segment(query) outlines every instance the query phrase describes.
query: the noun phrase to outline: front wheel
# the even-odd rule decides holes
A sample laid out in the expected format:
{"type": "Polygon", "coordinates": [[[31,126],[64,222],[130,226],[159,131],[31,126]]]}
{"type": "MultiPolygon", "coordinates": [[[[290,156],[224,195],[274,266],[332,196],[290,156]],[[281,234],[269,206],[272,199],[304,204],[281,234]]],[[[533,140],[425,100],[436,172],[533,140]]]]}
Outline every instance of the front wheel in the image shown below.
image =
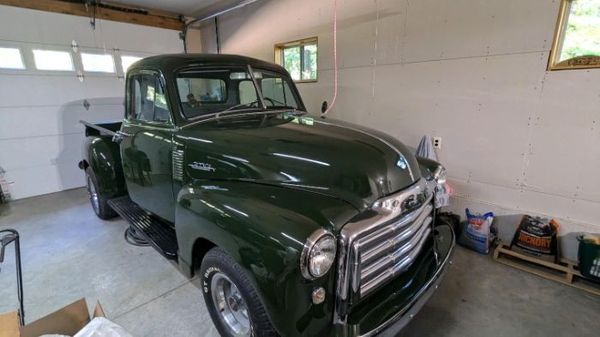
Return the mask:
{"type": "Polygon", "coordinates": [[[212,248],[205,256],[202,262],[200,272],[205,302],[214,324],[221,335],[228,337],[275,337],[279,336],[274,329],[256,290],[243,269],[229,255],[219,248],[212,248]]]}

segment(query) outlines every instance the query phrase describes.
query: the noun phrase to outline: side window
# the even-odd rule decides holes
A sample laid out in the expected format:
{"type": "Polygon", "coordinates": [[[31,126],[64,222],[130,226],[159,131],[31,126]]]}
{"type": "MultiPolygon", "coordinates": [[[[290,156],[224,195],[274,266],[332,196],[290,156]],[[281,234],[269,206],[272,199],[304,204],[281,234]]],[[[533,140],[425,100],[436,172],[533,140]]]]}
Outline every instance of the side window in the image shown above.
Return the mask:
{"type": "Polygon", "coordinates": [[[240,104],[248,104],[254,102],[256,102],[258,98],[257,95],[255,87],[252,81],[248,80],[244,80],[239,82],[239,88],[238,86],[239,94],[239,98],[240,104]]]}
{"type": "Polygon", "coordinates": [[[163,87],[160,82],[158,76],[150,74],[140,74],[130,77],[130,109],[128,118],[134,120],[156,122],[170,122],[170,116],[163,87]]]}

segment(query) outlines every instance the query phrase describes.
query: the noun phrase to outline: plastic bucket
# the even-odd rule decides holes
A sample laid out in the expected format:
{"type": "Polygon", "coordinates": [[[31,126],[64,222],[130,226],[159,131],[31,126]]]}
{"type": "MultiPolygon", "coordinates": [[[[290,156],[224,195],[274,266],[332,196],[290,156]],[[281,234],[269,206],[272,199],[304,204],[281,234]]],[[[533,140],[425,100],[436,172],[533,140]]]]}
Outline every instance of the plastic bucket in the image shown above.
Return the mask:
{"type": "Polygon", "coordinates": [[[597,235],[596,238],[586,236],[578,236],[579,244],[578,253],[579,267],[581,274],[586,277],[597,282],[600,282],[600,242],[597,235]]]}

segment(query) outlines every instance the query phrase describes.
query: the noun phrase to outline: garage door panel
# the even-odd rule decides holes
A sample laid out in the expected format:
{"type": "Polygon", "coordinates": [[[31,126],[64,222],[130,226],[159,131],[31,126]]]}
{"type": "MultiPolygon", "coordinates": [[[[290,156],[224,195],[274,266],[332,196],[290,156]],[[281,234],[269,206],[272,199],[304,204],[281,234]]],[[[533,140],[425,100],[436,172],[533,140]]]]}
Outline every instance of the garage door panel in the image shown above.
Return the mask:
{"type": "MultiPolygon", "coordinates": [[[[32,19],[36,17],[35,14],[38,11],[28,10],[24,10],[16,7],[0,5],[0,39],[11,41],[15,40],[14,36],[15,26],[15,18],[19,18],[32,19]]],[[[38,26],[34,24],[24,24],[19,26],[19,39],[23,41],[41,41],[41,32],[38,26]]],[[[37,21],[29,21],[33,23],[37,21]]]]}
{"type": "Polygon", "coordinates": [[[81,158],[81,147],[83,138],[83,134],[71,134],[67,135],[62,135],[4,140],[0,140],[0,162],[4,169],[8,171],[20,170],[30,167],[44,166],[70,163],[76,165],[81,158]]]}
{"type": "Polygon", "coordinates": [[[97,100],[89,99],[90,106],[88,111],[83,105],[83,100],[79,102],[75,102],[59,107],[54,106],[30,107],[20,107],[0,108],[0,140],[9,139],[35,137],[66,134],[79,133],[83,132],[83,127],[78,121],[83,120],[94,122],[98,121],[119,120],[123,118],[123,107],[120,103],[119,105],[111,104],[101,99],[97,100]]]}
{"type": "Polygon", "coordinates": [[[51,106],[47,107],[4,107],[0,108],[0,140],[8,139],[33,137],[47,135],[55,135],[60,134],[60,121],[56,118],[59,107],[51,106]]]}
{"type": "Polygon", "coordinates": [[[103,76],[98,76],[94,77],[90,76],[86,76],[82,85],[83,98],[84,97],[88,99],[95,98],[110,98],[112,104],[123,104],[123,99],[125,92],[125,80],[117,78],[116,73],[115,75],[103,76]]]}
{"type": "Polygon", "coordinates": [[[72,101],[79,100],[83,97],[83,86],[76,76],[74,72],[60,75],[38,76],[27,75],[21,76],[0,76],[0,87],[3,91],[3,98],[0,102],[0,107],[31,106],[54,106],[67,103],[72,101]]]}
{"type": "Polygon", "coordinates": [[[62,190],[80,187],[85,185],[85,180],[83,172],[78,167],[68,164],[50,165],[31,167],[6,172],[6,180],[14,183],[8,186],[12,199],[19,199],[44,194],[50,193],[62,190]]]}

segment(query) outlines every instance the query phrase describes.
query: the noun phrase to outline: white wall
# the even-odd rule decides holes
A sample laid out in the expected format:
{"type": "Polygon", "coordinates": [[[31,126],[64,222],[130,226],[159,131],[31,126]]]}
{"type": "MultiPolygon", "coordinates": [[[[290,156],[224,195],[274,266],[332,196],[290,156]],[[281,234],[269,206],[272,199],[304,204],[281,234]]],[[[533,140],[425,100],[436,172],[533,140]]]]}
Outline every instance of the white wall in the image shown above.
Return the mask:
{"type": "Polygon", "coordinates": [[[163,53],[177,53],[182,51],[182,43],[176,31],[109,21],[97,20],[95,31],[91,29],[89,18],[44,12],[5,6],[0,6],[0,46],[20,47],[28,70],[0,70],[0,166],[7,170],[6,179],[14,183],[10,187],[11,196],[16,199],[58,191],[84,185],[84,175],[76,166],[81,157],[81,146],[83,139],[83,127],[77,122],[82,119],[92,121],[121,119],[123,114],[124,84],[118,55],[148,56],[163,53]],[[76,72],[52,72],[35,70],[31,48],[71,51],[78,70],[82,70],[78,55],[70,49],[73,40],[79,45],[79,52],[106,52],[114,55],[117,63],[118,74],[101,74],[85,73],[83,83],[76,76],[76,72]],[[82,104],[85,99],[91,104],[87,111],[82,104]]]}
{"type": "MultiPolygon", "coordinates": [[[[499,213],[516,213],[525,212],[556,217],[563,222],[563,232],[600,229],[600,70],[547,72],[546,67],[560,0],[514,0],[492,1],[468,0],[339,0],[338,47],[340,70],[340,91],[337,104],[332,116],[383,130],[414,146],[424,134],[444,137],[439,156],[448,169],[452,184],[455,188],[454,209],[462,214],[465,205],[480,210],[493,210],[499,213]]],[[[224,16],[220,20],[222,52],[249,55],[273,62],[273,44],[314,36],[319,38],[319,82],[298,85],[311,112],[318,113],[323,100],[330,100],[332,92],[332,1],[316,0],[266,0],[224,16]]],[[[214,51],[214,27],[206,24],[203,37],[205,51],[214,51]]]]}

